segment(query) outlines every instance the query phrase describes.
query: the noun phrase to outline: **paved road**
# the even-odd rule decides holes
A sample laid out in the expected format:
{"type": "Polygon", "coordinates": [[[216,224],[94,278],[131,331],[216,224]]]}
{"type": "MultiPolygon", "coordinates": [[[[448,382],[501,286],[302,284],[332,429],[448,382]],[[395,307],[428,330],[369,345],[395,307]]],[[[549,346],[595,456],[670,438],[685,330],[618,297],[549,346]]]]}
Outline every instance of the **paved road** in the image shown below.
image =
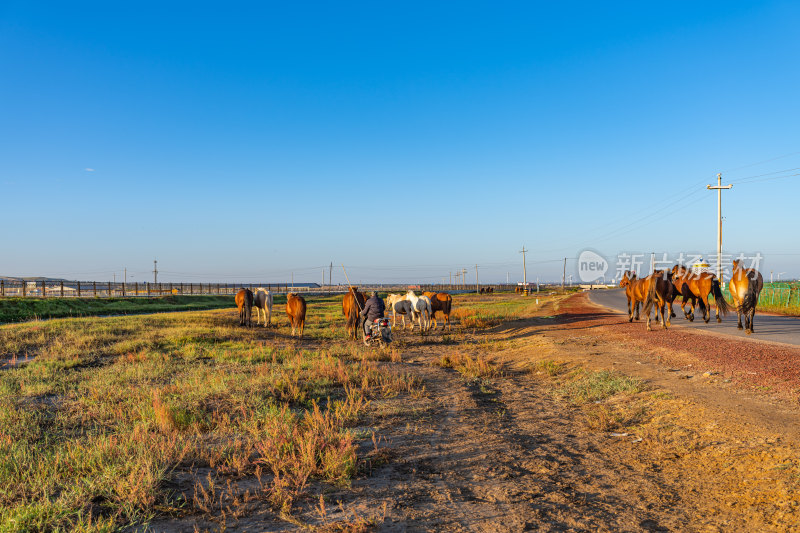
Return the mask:
{"type": "MultiPolygon", "coordinates": [[[[800,345],[800,319],[791,317],[763,315],[756,311],[754,322],[755,332],[749,336],[737,329],[737,317],[735,312],[723,318],[722,324],[717,324],[714,317],[714,310],[712,310],[711,321],[706,325],[696,310],[695,321],[691,323],[683,318],[683,314],[679,307],[680,298],[674,303],[674,311],[677,316],[671,320],[672,326],[697,328],[738,337],[743,339],[750,338],[796,345],[800,345]]],[[[613,289],[609,290],[596,290],[590,291],[590,301],[627,314],[627,302],[624,289],[613,289]]],[[[651,327],[660,327],[654,322],[651,327]]]]}

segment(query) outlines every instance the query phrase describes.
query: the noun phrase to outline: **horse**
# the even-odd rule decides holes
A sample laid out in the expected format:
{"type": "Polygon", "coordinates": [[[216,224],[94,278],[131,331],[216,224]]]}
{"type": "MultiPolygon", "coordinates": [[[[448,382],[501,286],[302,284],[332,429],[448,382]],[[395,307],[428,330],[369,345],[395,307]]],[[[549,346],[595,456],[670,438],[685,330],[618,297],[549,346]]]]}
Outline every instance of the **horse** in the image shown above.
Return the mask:
{"type": "Polygon", "coordinates": [[[682,265],[675,265],[672,269],[673,282],[678,292],[682,297],[681,307],[686,317],[690,322],[694,320],[694,312],[695,302],[699,305],[703,313],[703,318],[706,324],[710,319],[710,308],[708,298],[709,294],[713,294],[716,304],[716,322],[721,323],[720,312],[724,317],[729,311],[729,307],[722,294],[721,287],[715,274],[704,272],[697,274],[692,272],[682,265]],[[685,308],[685,304],[691,299],[692,304],[688,313],[685,308]]]}
{"type": "Polygon", "coordinates": [[[349,339],[357,340],[357,330],[360,312],[364,307],[366,300],[365,295],[359,292],[356,287],[351,286],[348,292],[344,295],[342,303],[342,310],[346,320],[346,327],[349,339]]]}
{"type": "Polygon", "coordinates": [[[237,293],[235,297],[235,302],[239,311],[240,325],[251,327],[252,323],[251,319],[252,315],[252,309],[254,297],[252,291],[243,287],[237,293]]]}
{"type": "Polygon", "coordinates": [[[391,310],[393,315],[393,322],[392,327],[396,327],[396,319],[398,314],[402,315],[403,323],[403,329],[406,329],[406,317],[408,315],[410,319],[412,315],[411,303],[406,300],[406,295],[394,294],[388,294],[386,301],[387,308],[391,310]]]}
{"type": "Polygon", "coordinates": [[[754,316],[760,293],[763,288],[763,277],[756,269],[745,269],[741,267],[739,260],[733,260],[733,271],[729,285],[729,289],[732,296],[734,304],[737,308],[738,322],[737,329],[743,329],[742,322],[742,317],[744,314],[745,322],[744,330],[748,335],[754,332],[753,325],[754,316]]]}
{"type": "Polygon", "coordinates": [[[412,310],[412,332],[413,330],[413,320],[417,318],[420,328],[420,333],[422,333],[429,328],[431,312],[431,300],[426,296],[417,297],[413,290],[409,290],[406,295],[406,300],[410,302],[412,310]]]}
{"type": "Polygon", "coordinates": [[[629,322],[633,322],[634,318],[639,321],[639,304],[645,302],[647,293],[642,279],[637,279],[637,274],[633,271],[625,271],[620,282],[620,288],[625,287],[628,306],[629,322]]]}
{"type": "Polygon", "coordinates": [[[431,317],[434,329],[438,326],[438,322],[436,318],[436,311],[442,311],[444,318],[442,330],[445,331],[445,324],[449,332],[450,328],[450,314],[452,306],[452,297],[447,293],[442,292],[438,293],[430,292],[424,292],[423,295],[429,297],[431,301],[431,317]]]}
{"type": "Polygon", "coordinates": [[[271,318],[273,302],[273,294],[268,290],[261,287],[256,289],[253,305],[256,309],[257,319],[256,325],[258,325],[262,312],[264,315],[264,327],[267,327],[268,323],[271,325],[271,318]]]}
{"type": "Polygon", "coordinates": [[[647,331],[651,331],[650,323],[651,319],[650,314],[650,310],[654,304],[656,307],[656,316],[660,318],[663,330],[671,325],[669,312],[665,318],[666,307],[673,290],[673,286],[670,279],[672,273],[662,270],[655,270],[652,274],[641,280],[647,295],[644,304],[644,312],[647,317],[647,331]]]}
{"type": "Polygon", "coordinates": [[[295,336],[295,331],[298,327],[300,331],[300,339],[303,335],[306,311],[306,303],[303,297],[295,293],[287,293],[286,312],[289,318],[292,329],[292,336],[295,336]]]}

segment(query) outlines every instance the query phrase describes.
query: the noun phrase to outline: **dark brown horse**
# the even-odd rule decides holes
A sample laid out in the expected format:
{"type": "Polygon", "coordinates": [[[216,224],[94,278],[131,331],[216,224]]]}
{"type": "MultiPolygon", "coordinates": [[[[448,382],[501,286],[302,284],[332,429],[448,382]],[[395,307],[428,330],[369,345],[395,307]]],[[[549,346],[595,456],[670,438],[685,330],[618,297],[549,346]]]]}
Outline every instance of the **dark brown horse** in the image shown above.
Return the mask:
{"type": "Polygon", "coordinates": [[[251,327],[252,307],[253,307],[254,295],[249,289],[242,288],[236,293],[235,300],[236,304],[239,311],[240,325],[251,327]]]}
{"type": "Polygon", "coordinates": [[[342,310],[346,320],[346,326],[348,337],[354,340],[357,339],[357,330],[359,319],[359,313],[364,307],[366,300],[365,294],[359,292],[356,287],[350,287],[348,293],[344,294],[342,305],[342,310]]]}
{"type": "Polygon", "coordinates": [[[745,324],[744,329],[748,335],[753,333],[753,320],[760,293],[763,288],[763,277],[756,269],[746,269],[741,267],[738,259],[733,262],[733,271],[729,286],[733,301],[737,308],[738,322],[737,329],[743,329],[742,322],[742,315],[745,319],[745,324]]]}
{"type": "Polygon", "coordinates": [[[651,331],[650,322],[651,321],[650,312],[652,307],[656,306],[656,316],[660,317],[660,321],[664,330],[671,324],[670,313],[666,310],[673,293],[674,287],[670,279],[671,273],[664,270],[655,270],[653,273],[642,280],[644,289],[647,295],[644,304],[644,312],[647,317],[647,330],[651,331]]]}
{"type": "Polygon", "coordinates": [[[306,303],[303,297],[293,293],[288,293],[287,298],[286,311],[289,318],[292,329],[292,336],[295,336],[295,331],[298,327],[300,331],[300,338],[302,338],[303,334],[306,311],[306,303]]]}
{"type": "Polygon", "coordinates": [[[444,331],[446,326],[447,330],[450,331],[450,316],[452,305],[452,297],[448,293],[442,292],[438,293],[430,292],[424,292],[423,295],[427,296],[431,299],[432,312],[431,317],[434,329],[438,326],[438,322],[436,319],[436,311],[442,311],[444,318],[442,330],[444,331]]]}
{"type": "Polygon", "coordinates": [[[716,305],[716,322],[721,322],[720,313],[724,316],[729,312],[729,307],[722,294],[720,284],[715,274],[704,272],[695,274],[682,265],[675,265],[672,270],[672,279],[677,291],[682,297],[681,307],[688,321],[694,321],[694,306],[699,304],[705,323],[709,323],[710,315],[709,294],[713,294],[716,305]],[[687,314],[685,306],[691,300],[691,306],[687,314]]]}

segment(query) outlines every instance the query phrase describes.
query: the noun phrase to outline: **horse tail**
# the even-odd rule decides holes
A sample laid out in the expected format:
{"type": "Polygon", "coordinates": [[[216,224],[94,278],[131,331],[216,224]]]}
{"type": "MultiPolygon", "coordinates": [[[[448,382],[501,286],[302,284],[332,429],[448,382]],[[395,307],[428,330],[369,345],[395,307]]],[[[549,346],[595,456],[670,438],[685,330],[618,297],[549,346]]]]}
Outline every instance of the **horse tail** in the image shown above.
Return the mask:
{"type": "Polygon", "coordinates": [[[448,297],[448,298],[443,300],[441,299],[439,300],[441,304],[441,309],[444,315],[449,315],[451,310],[452,300],[452,299],[448,297]]]}
{"type": "Polygon", "coordinates": [[[730,311],[730,308],[722,293],[720,283],[718,279],[712,279],[712,293],[714,297],[717,308],[720,314],[724,316],[730,311]]]}
{"type": "Polygon", "coordinates": [[[751,310],[755,310],[757,304],[758,296],[755,286],[755,280],[751,276],[749,271],[747,274],[748,286],[739,308],[739,311],[744,314],[748,313],[751,310]]]}
{"type": "Polygon", "coordinates": [[[347,318],[348,322],[348,326],[356,327],[358,324],[358,315],[357,306],[358,304],[356,294],[352,294],[352,304],[349,310],[349,314],[347,318]]]}
{"type": "Polygon", "coordinates": [[[651,307],[655,303],[656,299],[657,289],[657,279],[654,277],[649,280],[650,285],[648,291],[645,302],[644,313],[647,315],[649,315],[651,307]]]}

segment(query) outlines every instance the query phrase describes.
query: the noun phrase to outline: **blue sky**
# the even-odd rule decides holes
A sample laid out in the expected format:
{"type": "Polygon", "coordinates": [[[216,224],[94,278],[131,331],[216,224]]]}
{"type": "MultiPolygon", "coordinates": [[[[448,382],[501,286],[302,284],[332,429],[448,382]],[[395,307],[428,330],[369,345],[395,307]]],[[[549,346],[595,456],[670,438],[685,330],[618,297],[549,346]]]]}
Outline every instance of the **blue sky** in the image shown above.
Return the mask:
{"type": "Polygon", "coordinates": [[[794,2],[552,3],[255,3],[250,6],[194,3],[34,3],[7,1],[0,4],[0,220],[3,230],[0,274],[62,276],[104,280],[126,267],[135,279],[146,280],[156,257],[165,280],[262,281],[319,281],[322,265],[345,263],[354,281],[441,281],[449,272],[479,264],[482,280],[520,279],[522,245],[528,249],[529,278],[560,279],[562,259],[589,247],[613,258],[618,252],[710,252],[716,247],[716,195],[703,189],[719,173],[735,187],[723,195],[725,249],[735,253],[763,252],[762,270],[800,277],[796,206],[800,191],[800,169],[799,111],[800,5],[794,2]]]}

